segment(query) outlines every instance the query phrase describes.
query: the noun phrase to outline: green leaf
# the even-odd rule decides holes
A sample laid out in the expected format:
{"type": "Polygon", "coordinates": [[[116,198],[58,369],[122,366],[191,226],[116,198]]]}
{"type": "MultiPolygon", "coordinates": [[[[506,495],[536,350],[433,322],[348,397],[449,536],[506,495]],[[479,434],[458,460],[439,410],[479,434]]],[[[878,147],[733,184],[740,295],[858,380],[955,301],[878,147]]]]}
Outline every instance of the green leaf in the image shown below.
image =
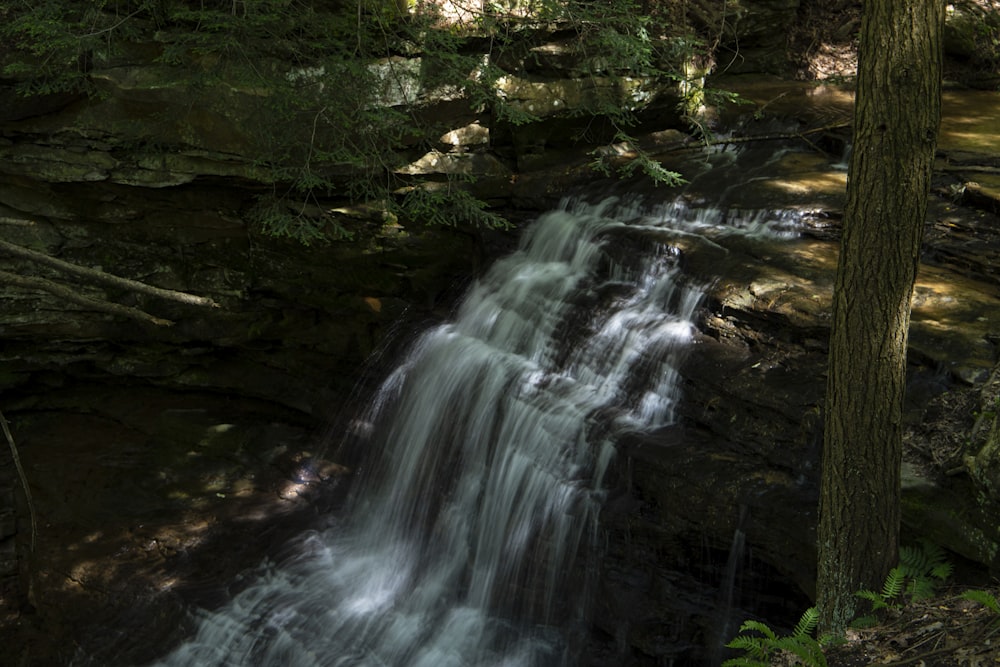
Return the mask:
{"type": "Polygon", "coordinates": [[[856,618],[850,623],[850,627],[856,629],[865,629],[875,627],[878,623],[878,619],[873,615],[864,615],[856,618]]]}
{"type": "Polygon", "coordinates": [[[883,584],[881,596],[883,600],[888,601],[892,600],[898,597],[902,591],[906,577],[902,566],[898,566],[891,569],[886,578],[883,584]]]}
{"type": "Polygon", "coordinates": [[[953,572],[953,565],[949,562],[945,562],[943,563],[935,564],[930,571],[930,575],[935,578],[943,581],[949,579],[953,572]]]}
{"type": "Polygon", "coordinates": [[[761,656],[767,655],[767,650],[765,647],[765,639],[761,637],[756,637],[741,635],[731,640],[726,646],[736,650],[742,650],[746,652],[750,655],[761,656]]]}
{"type": "Polygon", "coordinates": [[[1000,615],[1000,601],[992,594],[983,590],[971,589],[966,591],[961,595],[965,599],[976,602],[988,608],[998,615],[1000,615]]]}
{"type": "Polygon", "coordinates": [[[871,603],[873,611],[877,611],[888,607],[888,604],[881,594],[875,592],[870,590],[863,590],[855,592],[855,595],[860,598],[867,600],[871,603]]]}
{"type": "Polygon", "coordinates": [[[821,647],[817,641],[808,635],[794,636],[782,637],[775,642],[775,646],[779,649],[795,655],[800,658],[802,663],[810,667],[827,667],[827,663],[821,647]]]}
{"type": "Polygon", "coordinates": [[[740,656],[732,659],[728,659],[722,663],[722,667],[771,667],[772,663],[768,660],[759,660],[744,656],[740,656]]]}
{"type": "Polygon", "coordinates": [[[792,632],[792,637],[810,636],[817,627],[819,619],[819,613],[817,608],[814,606],[805,610],[792,632]]]}
{"type": "Polygon", "coordinates": [[[777,638],[776,634],[769,626],[762,622],[752,619],[748,619],[740,626],[740,632],[753,631],[759,632],[768,639],[773,640],[777,638]]]}

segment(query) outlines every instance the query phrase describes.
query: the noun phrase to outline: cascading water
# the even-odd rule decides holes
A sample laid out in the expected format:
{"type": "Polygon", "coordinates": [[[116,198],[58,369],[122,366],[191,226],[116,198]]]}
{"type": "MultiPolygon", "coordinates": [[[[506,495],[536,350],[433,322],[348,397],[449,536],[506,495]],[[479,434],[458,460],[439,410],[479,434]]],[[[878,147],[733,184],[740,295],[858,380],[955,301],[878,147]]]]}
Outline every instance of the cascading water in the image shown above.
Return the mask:
{"type": "Polygon", "coordinates": [[[406,666],[572,664],[585,627],[589,564],[605,473],[613,454],[616,433],[670,424],[677,395],[676,361],[692,334],[691,318],[702,292],[678,280],[677,254],[663,243],[614,261],[604,249],[612,236],[628,234],[629,209],[607,202],[597,207],[575,202],[542,217],[527,233],[519,251],[497,263],[467,296],[455,319],[426,333],[384,384],[360,426],[370,454],[359,475],[345,521],[302,538],[295,557],[270,570],[221,609],[202,618],[196,634],[159,665],[379,665],[406,666]]]}
{"type": "Polygon", "coordinates": [[[454,320],[425,333],[381,388],[368,413],[355,423],[355,437],[366,449],[343,521],[301,537],[290,559],[268,570],[224,607],[201,618],[197,632],[159,665],[345,666],[349,665],[402,667],[575,665],[586,637],[587,608],[605,474],[621,433],[672,424],[678,393],[677,363],[695,332],[691,321],[703,292],[681,278],[677,250],[662,242],[665,224],[678,224],[696,234],[717,223],[677,208],[652,215],[610,200],[596,206],[573,201],[542,217],[527,232],[518,251],[500,261],[469,291],[454,320]]]}

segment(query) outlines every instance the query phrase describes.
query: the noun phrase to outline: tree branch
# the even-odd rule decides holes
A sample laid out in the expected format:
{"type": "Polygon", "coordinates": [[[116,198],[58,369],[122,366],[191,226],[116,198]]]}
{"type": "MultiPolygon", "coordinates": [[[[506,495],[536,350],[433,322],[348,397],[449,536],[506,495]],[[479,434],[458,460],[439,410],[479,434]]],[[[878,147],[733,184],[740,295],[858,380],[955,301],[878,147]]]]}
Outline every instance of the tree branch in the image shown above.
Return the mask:
{"type": "Polygon", "coordinates": [[[19,287],[46,291],[59,297],[95,310],[129,318],[159,326],[172,326],[174,322],[153,316],[139,309],[96,299],[78,293],[69,288],[44,278],[23,276],[5,271],[0,270],[0,280],[19,287]]]}
{"type": "Polygon", "coordinates": [[[0,239],[0,251],[36,262],[58,270],[78,275],[90,280],[111,285],[131,291],[143,293],[158,297],[191,305],[204,306],[219,308],[219,304],[207,297],[201,297],[183,292],[159,288],[137,281],[124,278],[98,270],[85,267],[58,259],[46,254],[35,251],[0,239]]]}
{"type": "Polygon", "coordinates": [[[0,425],[8,442],[12,457],[24,492],[29,513],[31,529],[30,552],[34,554],[37,532],[37,526],[36,515],[32,497],[27,478],[20,459],[18,451],[6,420],[1,410],[0,412],[0,425]]]}
{"type": "Polygon", "coordinates": [[[661,147],[650,149],[656,153],[672,152],[677,150],[696,149],[711,146],[750,143],[760,141],[768,141],[794,139],[799,139],[804,141],[812,147],[816,148],[812,141],[806,138],[808,135],[840,129],[849,128],[850,123],[836,123],[824,126],[796,132],[784,132],[723,138],[707,141],[701,141],[694,139],[688,139],[661,147]]]}

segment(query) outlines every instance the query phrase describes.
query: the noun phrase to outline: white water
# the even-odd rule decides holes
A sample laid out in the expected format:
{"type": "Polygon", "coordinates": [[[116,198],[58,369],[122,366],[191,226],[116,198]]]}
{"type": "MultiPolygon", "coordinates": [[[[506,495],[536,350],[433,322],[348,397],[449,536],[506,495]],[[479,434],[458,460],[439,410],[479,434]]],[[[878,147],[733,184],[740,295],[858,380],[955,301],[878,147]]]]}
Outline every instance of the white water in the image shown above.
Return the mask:
{"type": "Polygon", "coordinates": [[[201,618],[197,634],[158,665],[458,667],[572,665],[584,639],[603,484],[618,435],[627,430],[649,429],[672,423],[679,394],[677,363],[693,336],[692,318],[702,292],[681,280],[675,251],[646,241],[639,253],[636,231],[664,224],[662,215],[652,216],[609,201],[601,205],[569,204],[540,218],[525,236],[520,250],[497,263],[468,294],[454,320],[425,333],[386,382],[361,422],[368,453],[343,522],[302,537],[293,558],[272,568],[222,608],[201,618]],[[616,262],[605,249],[613,236],[626,245],[616,262]]]}

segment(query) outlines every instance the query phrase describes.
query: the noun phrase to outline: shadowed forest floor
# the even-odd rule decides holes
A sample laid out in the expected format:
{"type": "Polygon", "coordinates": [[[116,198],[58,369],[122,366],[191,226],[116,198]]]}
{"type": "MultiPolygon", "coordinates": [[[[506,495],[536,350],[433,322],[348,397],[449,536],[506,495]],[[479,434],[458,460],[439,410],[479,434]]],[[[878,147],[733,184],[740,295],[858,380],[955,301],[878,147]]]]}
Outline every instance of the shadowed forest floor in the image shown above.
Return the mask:
{"type": "MultiPolygon", "coordinates": [[[[961,597],[966,587],[955,587],[933,598],[912,602],[898,611],[888,614],[876,628],[849,631],[846,644],[827,650],[828,664],[832,667],[861,667],[871,665],[913,665],[917,667],[983,667],[1000,665],[1000,615],[982,605],[961,597]]],[[[986,590],[996,596],[1000,595],[1000,589],[994,587],[986,590]]]]}

